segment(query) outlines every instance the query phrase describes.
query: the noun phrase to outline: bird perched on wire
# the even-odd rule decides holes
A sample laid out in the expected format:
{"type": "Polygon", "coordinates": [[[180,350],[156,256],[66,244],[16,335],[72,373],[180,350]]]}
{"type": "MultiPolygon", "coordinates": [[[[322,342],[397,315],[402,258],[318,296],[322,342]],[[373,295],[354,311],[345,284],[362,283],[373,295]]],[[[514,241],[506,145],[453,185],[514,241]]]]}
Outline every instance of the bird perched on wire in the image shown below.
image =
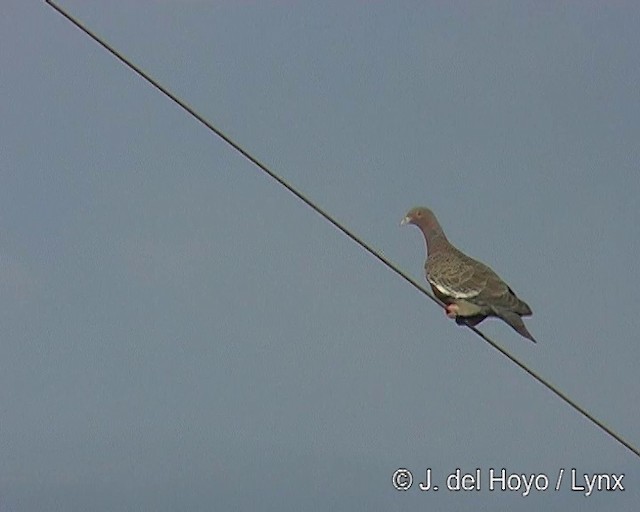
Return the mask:
{"type": "Polygon", "coordinates": [[[488,266],[464,254],[449,242],[433,212],[429,208],[417,207],[410,210],[402,220],[401,225],[413,224],[420,228],[424,236],[427,250],[427,258],[425,264],[426,277],[436,297],[444,303],[447,316],[456,320],[458,324],[476,325],[489,316],[499,317],[520,334],[535,343],[536,341],[527,329],[521,317],[531,315],[532,311],[526,303],[517,297],[511,288],[488,266]]]}

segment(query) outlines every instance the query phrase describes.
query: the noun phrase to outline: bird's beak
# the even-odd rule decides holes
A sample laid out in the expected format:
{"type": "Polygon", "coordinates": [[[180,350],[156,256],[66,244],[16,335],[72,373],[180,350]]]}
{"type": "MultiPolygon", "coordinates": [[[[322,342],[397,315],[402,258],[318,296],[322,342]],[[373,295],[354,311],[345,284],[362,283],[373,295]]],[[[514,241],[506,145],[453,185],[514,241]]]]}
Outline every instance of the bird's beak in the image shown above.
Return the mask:
{"type": "Polygon", "coordinates": [[[403,226],[409,223],[411,219],[410,218],[409,216],[405,216],[401,221],[400,226],[403,226]]]}

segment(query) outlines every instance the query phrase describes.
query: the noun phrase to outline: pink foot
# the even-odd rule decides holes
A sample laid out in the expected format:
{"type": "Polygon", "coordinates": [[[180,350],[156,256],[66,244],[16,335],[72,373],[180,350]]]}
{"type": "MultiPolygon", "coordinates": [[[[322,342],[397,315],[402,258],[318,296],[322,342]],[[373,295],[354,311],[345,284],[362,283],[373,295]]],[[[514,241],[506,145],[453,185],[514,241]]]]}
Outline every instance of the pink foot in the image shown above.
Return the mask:
{"type": "Polygon", "coordinates": [[[445,312],[447,316],[448,317],[454,319],[458,316],[459,308],[457,304],[449,304],[445,306],[445,312]]]}

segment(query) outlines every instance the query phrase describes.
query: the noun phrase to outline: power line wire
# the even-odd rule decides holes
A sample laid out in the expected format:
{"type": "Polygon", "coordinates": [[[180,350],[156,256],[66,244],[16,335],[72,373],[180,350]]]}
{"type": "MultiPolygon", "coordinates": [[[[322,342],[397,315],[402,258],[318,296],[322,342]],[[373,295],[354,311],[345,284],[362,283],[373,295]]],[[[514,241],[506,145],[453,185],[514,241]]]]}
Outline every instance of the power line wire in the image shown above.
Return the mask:
{"type": "MultiPolygon", "coordinates": [[[[51,0],[45,0],[46,3],[129,68],[187,112],[219,137],[248,160],[323,217],[334,226],[414,287],[444,309],[444,304],[417,282],[379,252],[374,249],[325,211],[262,163],[224,133],[213,125],[184,101],[171,92],[95,34],[51,0]]],[[[516,358],[474,326],[465,325],[490,345],[581,414],[640,458],[639,450],[549,382],[516,358]]]]}

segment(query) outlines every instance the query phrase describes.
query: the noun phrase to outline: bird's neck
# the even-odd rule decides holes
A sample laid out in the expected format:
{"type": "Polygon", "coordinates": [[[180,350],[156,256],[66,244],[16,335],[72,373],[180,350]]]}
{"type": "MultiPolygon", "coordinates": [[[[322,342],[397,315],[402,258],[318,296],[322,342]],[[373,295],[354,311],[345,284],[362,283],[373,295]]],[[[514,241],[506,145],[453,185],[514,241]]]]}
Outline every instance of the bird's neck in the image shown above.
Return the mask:
{"type": "Polygon", "coordinates": [[[441,230],[427,229],[422,229],[425,240],[427,255],[435,252],[439,250],[444,248],[449,245],[447,238],[441,230]]]}

